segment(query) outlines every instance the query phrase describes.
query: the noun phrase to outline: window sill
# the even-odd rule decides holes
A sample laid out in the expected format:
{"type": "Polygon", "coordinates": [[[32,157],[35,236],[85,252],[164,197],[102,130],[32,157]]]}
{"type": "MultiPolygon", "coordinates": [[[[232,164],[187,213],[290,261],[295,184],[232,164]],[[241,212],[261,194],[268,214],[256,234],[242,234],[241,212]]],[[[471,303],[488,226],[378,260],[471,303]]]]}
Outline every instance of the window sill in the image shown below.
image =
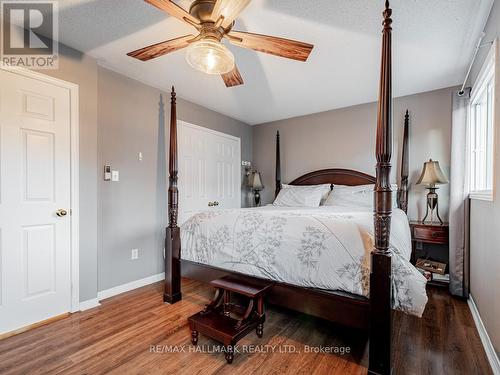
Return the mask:
{"type": "Polygon", "coordinates": [[[489,190],[485,191],[478,191],[469,193],[469,197],[470,199],[486,201],[493,201],[493,191],[489,190]]]}

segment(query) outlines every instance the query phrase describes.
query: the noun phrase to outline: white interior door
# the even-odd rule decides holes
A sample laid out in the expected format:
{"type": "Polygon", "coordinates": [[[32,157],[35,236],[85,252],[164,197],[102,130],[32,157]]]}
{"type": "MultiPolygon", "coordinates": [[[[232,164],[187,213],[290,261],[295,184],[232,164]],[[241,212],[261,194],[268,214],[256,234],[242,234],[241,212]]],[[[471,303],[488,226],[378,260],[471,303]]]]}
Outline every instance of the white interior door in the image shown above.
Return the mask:
{"type": "Polygon", "coordinates": [[[204,210],[215,210],[225,208],[236,208],[241,207],[241,175],[240,171],[241,157],[241,143],[240,139],[229,135],[184,122],[179,120],[178,125],[179,157],[179,223],[182,223],[195,213],[204,210]]]}
{"type": "Polygon", "coordinates": [[[0,69],[0,334],[71,311],[71,288],[70,177],[70,93],[67,89],[0,69]]]}

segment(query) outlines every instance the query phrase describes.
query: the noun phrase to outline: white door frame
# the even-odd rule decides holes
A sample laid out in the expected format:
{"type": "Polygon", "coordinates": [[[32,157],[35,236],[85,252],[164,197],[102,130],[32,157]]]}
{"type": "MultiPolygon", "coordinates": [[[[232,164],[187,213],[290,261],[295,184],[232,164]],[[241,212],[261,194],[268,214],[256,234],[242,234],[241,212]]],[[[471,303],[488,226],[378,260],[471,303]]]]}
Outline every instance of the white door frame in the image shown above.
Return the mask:
{"type": "Polygon", "coordinates": [[[68,89],[70,96],[70,143],[71,155],[70,168],[71,180],[70,184],[71,198],[70,217],[71,223],[70,227],[71,245],[71,312],[79,311],[79,85],[48,76],[25,68],[8,66],[0,62],[0,69],[49,84],[68,89]]]}

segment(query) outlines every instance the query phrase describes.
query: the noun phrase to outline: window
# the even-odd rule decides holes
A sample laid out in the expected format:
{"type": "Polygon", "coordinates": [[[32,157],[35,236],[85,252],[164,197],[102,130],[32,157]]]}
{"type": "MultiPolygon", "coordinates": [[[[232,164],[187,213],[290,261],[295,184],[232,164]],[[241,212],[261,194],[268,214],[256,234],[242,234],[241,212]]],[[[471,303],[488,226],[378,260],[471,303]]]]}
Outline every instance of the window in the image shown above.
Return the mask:
{"type": "Polygon", "coordinates": [[[470,197],[475,198],[492,200],[493,196],[493,186],[494,126],[494,110],[496,51],[496,43],[494,43],[479,75],[471,94],[469,133],[469,179],[470,197]]]}

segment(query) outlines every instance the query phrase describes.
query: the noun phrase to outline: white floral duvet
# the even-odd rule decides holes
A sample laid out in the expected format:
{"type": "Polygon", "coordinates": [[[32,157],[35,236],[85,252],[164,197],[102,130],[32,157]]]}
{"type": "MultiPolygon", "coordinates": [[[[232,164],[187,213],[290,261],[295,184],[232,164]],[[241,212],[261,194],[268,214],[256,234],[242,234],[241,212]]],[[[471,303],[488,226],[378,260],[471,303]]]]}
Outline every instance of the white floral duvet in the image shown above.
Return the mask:
{"type": "MultiPolygon", "coordinates": [[[[323,206],[315,208],[299,208],[266,206],[261,208],[235,209],[202,212],[195,215],[181,226],[181,258],[187,260],[254,276],[306,287],[343,291],[369,297],[370,253],[373,247],[373,214],[370,209],[323,206]]],[[[392,282],[393,308],[421,317],[427,301],[426,280],[409,261],[411,250],[411,238],[407,218],[402,210],[393,210],[390,244],[392,253],[392,282]]]]}

